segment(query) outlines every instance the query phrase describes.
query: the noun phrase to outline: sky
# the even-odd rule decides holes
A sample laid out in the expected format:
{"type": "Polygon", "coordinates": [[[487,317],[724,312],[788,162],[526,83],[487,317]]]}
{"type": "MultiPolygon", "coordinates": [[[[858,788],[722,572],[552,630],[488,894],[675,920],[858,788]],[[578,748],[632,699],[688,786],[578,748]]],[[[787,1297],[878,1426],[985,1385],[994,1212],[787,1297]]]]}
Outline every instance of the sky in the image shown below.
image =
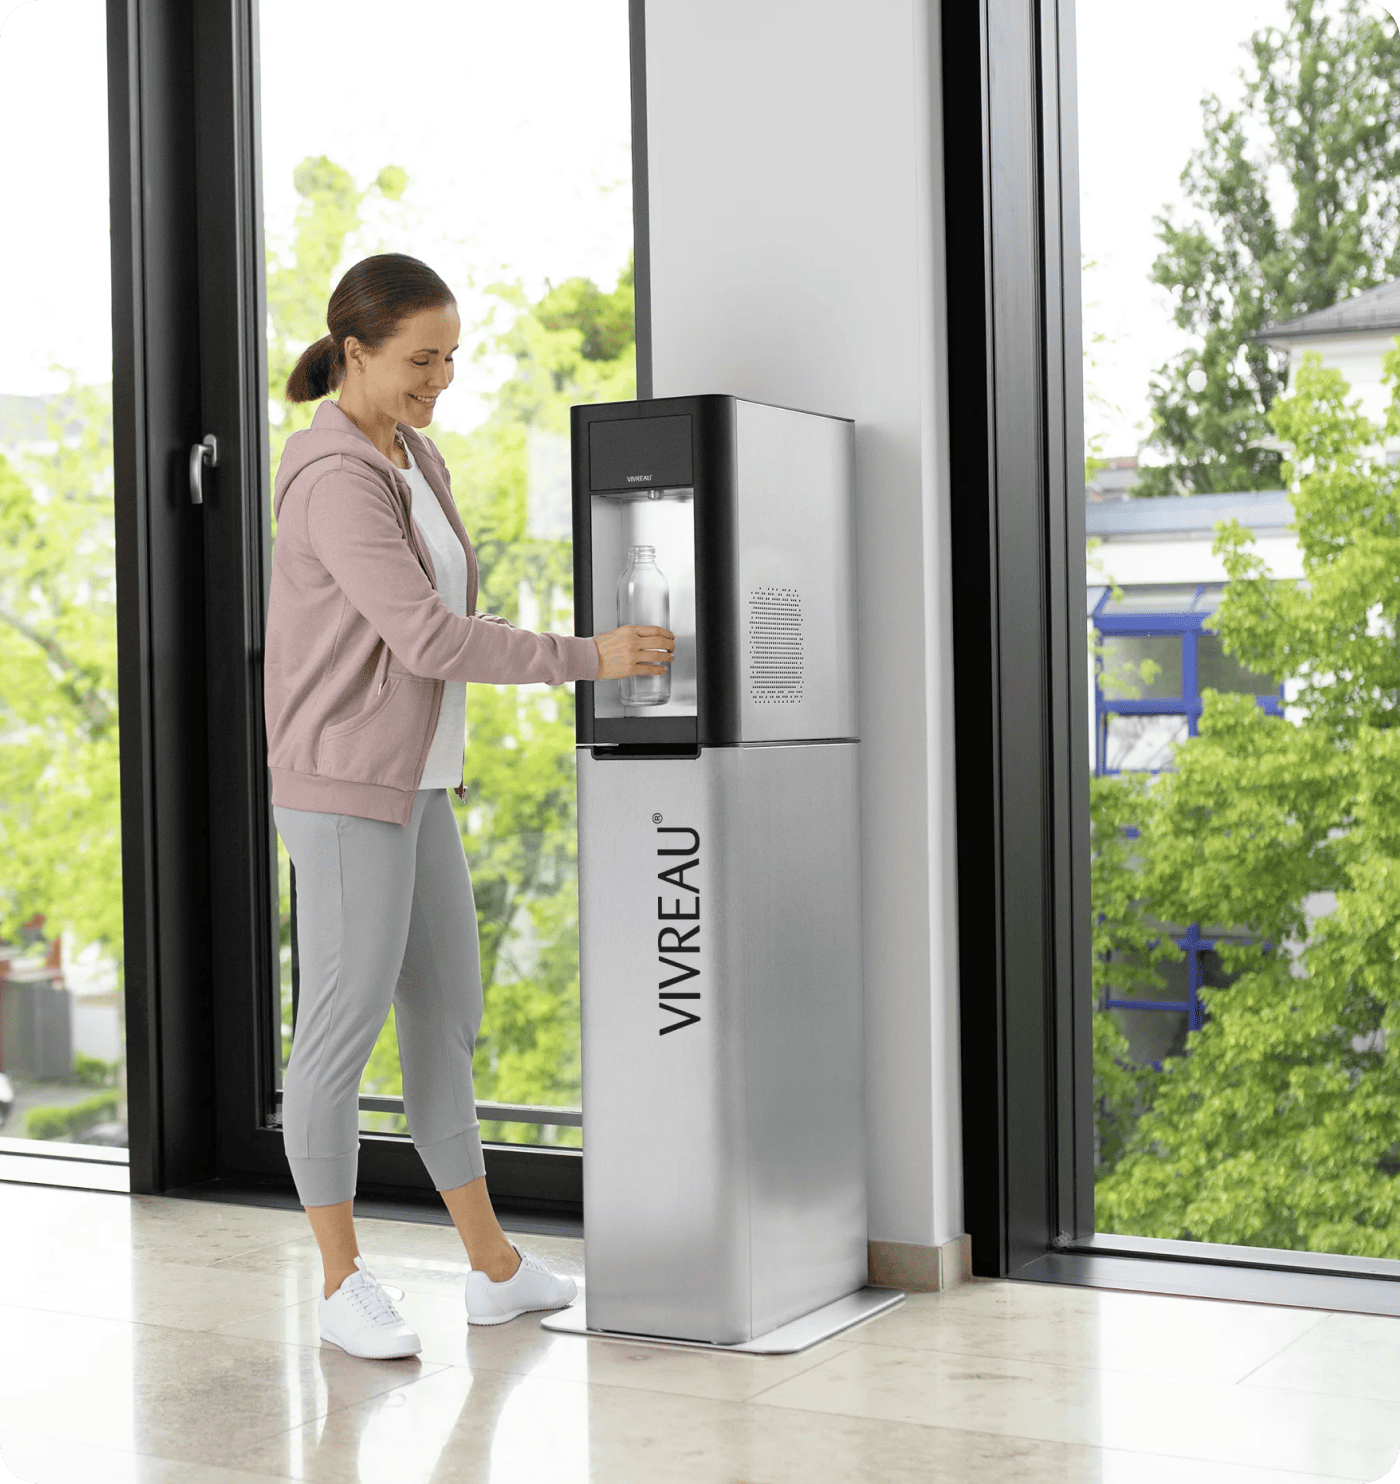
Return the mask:
{"type": "MultiPolygon", "coordinates": [[[[485,309],[481,290],[498,277],[520,278],[531,292],[578,273],[611,287],[631,244],[626,0],[422,0],[413,32],[394,28],[398,52],[383,64],[381,0],[340,0],[331,25],[322,0],[263,0],[261,53],[266,234],[273,249],[286,241],[295,207],[291,170],[306,155],[327,153],[365,183],[385,164],[400,164],[411,178],[402,206],[383,210],[347,258],[384,247],[409,250],[431,262],[457,291],[468,325],[485,309]]],[[[1089,377],[1116,411],[1091,408],[1086,421],[1109,455],[1134,453],[1145,429],[1147,376],[1182,346],[1165,294],[1147,281],[1157,247],[1152,218],[1180,200],[1179,173],[1201,136],[1200,99],[1208,90],[1234,97],[1248,36],[1284,14],[1284,0],[1173,0],[1170,24],[1141,0],[1077,0],[1082,226],[1086,333],[1102,335],[1089,377]]],[[[39,393],[60,387],[55,361],[96,382],[110,375],[104,0],[0,0],[0,140],[43,139],[42,149],[6,149],[7,202],[28,230],[0,233],[0,282],[5,285],[0,393],[39,393]]],[[[481,397],[505,369],[458,360],[458,383],[438,409],[447,426],[471,427],[484,413],[481,397]]]]}
{"type": "MultiPolygon", "coordinates": [[[[632,246],[627,8],[625,0],[423,0],[414,10],[415,26],[386,25],[382,2],[339,0],[330,25],[323,0],[263,0],[260,56],[266,238],[273,250],[288,241],[296,203],[291,172],[307,155],[328,155],[365,185],[388,163],[405,168],[411,181],[401,204],[381,209],[347,253],[346,264],[377,249],[407,250],[431,263],[456,291],[467,326],[483,314],[487,284],[518,278],[530,292],[578,274],[612,288],[632,246]]],[[[7,284],[0,393],[38,394],[63,384],[48,368],[56,361],[94,382],[111,377],[104,0],[0,0],[0,140],[43,137],[43,149],[6,149],[7,201],[33,229],[0,233],[0,283],[7,284]]],[[[481,395],[505,368],[475,367],[460,356],[457,383],[439,407],[439,423],[469,428],[484,414],[481,395]]]]}
{"type": "MultiPolygon", "coordinates": [[[[1135,455],[1146,431],[1148,375],[1188,343],[1171,322],[1169,297],[1147,278],[1158,249],[1153,219],[1183,199],[1178,176],[1202,138],[1200,99],[1209,92],[1231,101],[1239,96],[1245,44],[1255,29],[1280,22],[1286,13],[1285,0],[1173,0],[1168,24],[1160,7],[1137,0],[1076,0],[1082,250],[1087,264],[1083,285],[1086,343],[1096,333],[1106,337],[1090,349],[1095,365],[1086,367],[1086,378],[1116,410],[1086,407],[1086,433],[1101,433],[1104,456],[1135,455]]],[[[1400,9],[1370,2],[1377,14],[1400,9]]]]}
{"type": "Polygon", "coordinates": [[[0,393],[36,394],[65,384],[47,370],[54,361],[74,368],[85,381],[105,382],[111,379],[109,200],[106,110],[105,9],[103,0],[0,0],[0,140],[4,140],[5,231],[0,233],[0,325],[0,393]],[[43,147],[17,147],[20,141],[40,141],[43,147]]]}

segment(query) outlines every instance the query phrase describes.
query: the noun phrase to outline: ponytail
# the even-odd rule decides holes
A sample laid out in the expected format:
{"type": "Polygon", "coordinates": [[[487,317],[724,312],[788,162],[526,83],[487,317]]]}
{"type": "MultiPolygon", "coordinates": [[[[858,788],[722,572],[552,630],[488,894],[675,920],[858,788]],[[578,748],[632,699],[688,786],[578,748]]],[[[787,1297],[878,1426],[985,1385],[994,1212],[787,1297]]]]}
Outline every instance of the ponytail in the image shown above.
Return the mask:
{"type": "Polygon", "coordinates": [[[360,261],[345,273],[332,295],[327,312],[328,333],[302,353],[286,384],[286,399],[293,404],[317,400],[341,385],[345,375],[344,343],[351,336],[372,351],[391,338],[410,313],[456,302],[446,283],[422,261],[403,254],[380,254],[360,261]]]}
{"type": "Polygon", "coordinates": [[[322,398],[339,385],[344,373],[343,349],[330,335],[326,335],[307,348],[302,354],[288,379],[286,386],[286,399],[293,403],[302,403],[322,398]]]}

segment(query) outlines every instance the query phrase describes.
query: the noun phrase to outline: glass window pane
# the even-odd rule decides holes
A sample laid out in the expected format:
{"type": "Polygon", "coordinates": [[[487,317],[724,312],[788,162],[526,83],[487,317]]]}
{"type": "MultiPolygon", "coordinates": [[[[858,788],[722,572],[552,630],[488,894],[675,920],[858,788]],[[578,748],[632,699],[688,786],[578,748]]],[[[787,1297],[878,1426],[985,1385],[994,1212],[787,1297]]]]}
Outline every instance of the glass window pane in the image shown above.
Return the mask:
{"type": "Polygon", "coordinates": [[[111,403],[112,365],[105,5],[99,0],[54,0],[7,9],[0,52],[0,137],[11,144],[5,155],[8,214],[0,242],[0,280],[8,286],[0,351],[0,1137],[126,1148],[126,1109],[111,403]],[[43,119],[43,147],[32,146],[36,122],[43,119]]]}
{"type": "Polygon", "coordinates": [[[1140,771],[1167,771],[1175,768],[1173,748],[1187,740],[1188,722],[1185,716],[1110,715],[1105,720],[1106,742],[1105,769],[1109,772],[1140,771]]]}
{"type": "MultiPolygon", "coordinates": [[[[382,70],[383,7],[347,0],[328,28],[323,4],[283,0],[261,8],[262,138],[267,257],[270,450],[274,470],[288,434],[308,423],[315,408],[286,403],[284,382],[301,349],[322,335],[329,293],[347,266],[377,251],[403,251],[430,263],[456,293],[463,326],[453,385],[438,403],[431,435],[448,463],[458,505],[481,562],[479,608],[531,629],[572,632],[572,579],[569,405],[635,396],[628,7],[624,0],[538,0],[524,7],[474,0],[429,0],[415,9],[416,33],[433,41],[412,53],[413,102],[401,88],[359,88],[353,108],[327,107],[324,88],[308,84],[306,56],[316,55],[318,77],[353,79],[382,70]]],[[[470,686],[467,695],[466,802],[454,805],[472,873],[481,939],[485,1010],[474,1062],[479,1102],[575,1109],[580,1100],[574,721],[572,688],[470,686]]],[[[393,1099],[403,1088],[391,1016],[366,1067],[362,1096],[393,1099]]],[[[482,1119],[487,1139],[577,1145],[579,1128],[519,1120],[482,1119]]],[[[289,876],[284,858],[282,1056],[289,1052],[292,1008],[289,876]]],[[[403,1133],[402,1113],[366,1108],[362,1127],[403,1133]]]]}
{"type": "MultiPolygon", "coordinates": [[[[1185,717],[1104,715],[1099,693],[1086,696],[1099,730],[1089,793],[1094,1002],[1130,1001],[1093,1018],[1098,1228],[1152,1238],[1400,1258],[1400,1228],[1379,1218],[1396,1184],[1386,1036],[1395,966],[1374,946],[1394,933],[1387,824],[1316,778],[1342,775],[1364,755],[1368,791],[1381,788],[1394,682],[1392,533],[1373,515],[1393,502],[1397,401],[1386,374],[1400,270],[1392,224],[1400,210],[1394,142],[1400,135],[1400,29],[1393,6],[1332,0],[1180,0],[1164,28],[1147,7],[1076,0],[1077,177],[1087,505],[1086,598],[1119,581],[1096,615],[1178,613],[1248,621],[1283,674],[1260,674],[1226,653],[1216,632],[1191,634],[1198,690],[1239,697],[1240,723],[1189,728],[1185,717]],[[1169,917],[1173,941],[1216,943],[1177,958],[1156,992],[1133,978],[1169,917]],[[1321,119],[1363,120],[1352,148],[1318,154],[1321,119]],[[1301,686],[1297,707],[1263,706],[1286,682],[1301,686]],[[1185,970],[1194,960],[1200,997],[1188,1015],[1185,970]],[[1240,1121],[1233,1107],[1269,1109],[1268,1118],[1240,1121]],[[1163,1081],[1146,1069],[1174,1057],[1163,1081]],[[1217,520],[1234,525],[1220,549],[1217,520]],[[1171,1009],[1141,1008],[1150,993],[1171,1009]]],[[[1131,705],[1132,646],[1105,649],[1107,705],[1131,705]]]]}
{"type": "Polygon", "coordinates": [[[1225,652],[1220,637],[1214,633],[1202,632],[1198,639],[1197,662],[1198,690],[1212,689],[1221,692],[1260,695],[1275,695],[1279,686],[1271,677],[1254,673],[1225,652]]]}
{"type": "Polygon", "coordinates": [[[1181,1056],[1186,1046],[1188,1023],[1186,1012],[1113,1008],[1107,1013],[1126,1038],[1129,1057],[1138,1065],[1163,1065],[1168,1059],[1181,1056]]]}
{"type": "Polygon", "coordinates": [[[1142,969],[1142,956],[1115,951],[1108,955],[1110,966],[1108,999],[1117,1000],[1148,1000],[1156,1002],[1176,1002],[1184,1005],[1189,1000],[1189,975],[1185,953],[1152,963],[1149,970],[1142,969]],[[1158,983],[1145,982],[1155,975],[1158,983]]]}
{"type": "Polygon", "coordinates": [[[1099,683],[1104,699],[1181,699],[1183,684],[1182,638],[1176,635],[1108,635],[1101,638],[1099,683]]]}

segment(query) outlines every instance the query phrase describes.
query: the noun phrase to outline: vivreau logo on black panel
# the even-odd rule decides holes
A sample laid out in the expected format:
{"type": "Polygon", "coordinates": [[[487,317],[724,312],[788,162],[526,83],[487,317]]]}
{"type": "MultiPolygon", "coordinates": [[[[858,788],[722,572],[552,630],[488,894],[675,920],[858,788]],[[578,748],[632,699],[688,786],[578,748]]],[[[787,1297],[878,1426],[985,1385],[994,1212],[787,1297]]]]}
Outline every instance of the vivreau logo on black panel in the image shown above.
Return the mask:
{"type": "Polygon", "coordinates": [[[657,826],[659,837],[684,836],[689,842],[675,849],[678,842],[662,839],[657,850],[658,857],[685,857],[660,872],[657,879],[668,884],[676,894],[669,904],[665,897],[657,896],[657,918],[661,925],[657,939],[659,981],[658,1008],[677,1018],[659,1027],[660,1036],[700,1023],[700,988],[676,988],[700,977],[700,887],[687,879],[687,871],[699,868],[700,835],[688,827],[657,826]],[[675,971],[673,977],[664,977],[668,971],[675,971]],[[693,1011],[684,1002],[693,1002],[693,1011]]]}

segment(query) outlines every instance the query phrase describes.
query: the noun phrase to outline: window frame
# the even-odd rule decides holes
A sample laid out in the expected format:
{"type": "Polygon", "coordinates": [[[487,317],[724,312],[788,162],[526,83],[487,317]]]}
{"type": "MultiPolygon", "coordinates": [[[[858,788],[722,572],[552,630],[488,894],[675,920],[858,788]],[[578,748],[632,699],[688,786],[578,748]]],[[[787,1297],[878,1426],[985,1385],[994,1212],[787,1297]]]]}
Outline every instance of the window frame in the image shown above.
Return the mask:
{"type": "Polygon", "coordinates": [[[1092,1053],[1089,948],[1087,653],[1084,624],[1083,554],[1085,546],[1079,284],[1062,266],[1080,262],[1076,220],[1061,205],[1077,193],[1073,131],[1060,125],[1074,118],[1073,10],[1053,0],[980,0],[974,7],[942,6],[942,69],[947,245],[949,404],[960,942],[980,949],[962,957],[961,992],[964,1207],[976,1274],[999,1277],[1024,1272],[1065,1240],[1093,1235],[1092,1053]]]}
{"type": "Polygon", "coordinates": [[[960,942],[979,946],[962,958],[960,995],[965,1220],[978,1276],[1269,1302],[1365,1313],[1400,1314],[1400,1261],[1100,1235],[1095,1232],[1090,963],[1088,675],[1084,601],[1085,544],[1074,11],[1074,0],[978,0],[977,5],[941,7],[947,245],[949,404],[960,942]]]}

